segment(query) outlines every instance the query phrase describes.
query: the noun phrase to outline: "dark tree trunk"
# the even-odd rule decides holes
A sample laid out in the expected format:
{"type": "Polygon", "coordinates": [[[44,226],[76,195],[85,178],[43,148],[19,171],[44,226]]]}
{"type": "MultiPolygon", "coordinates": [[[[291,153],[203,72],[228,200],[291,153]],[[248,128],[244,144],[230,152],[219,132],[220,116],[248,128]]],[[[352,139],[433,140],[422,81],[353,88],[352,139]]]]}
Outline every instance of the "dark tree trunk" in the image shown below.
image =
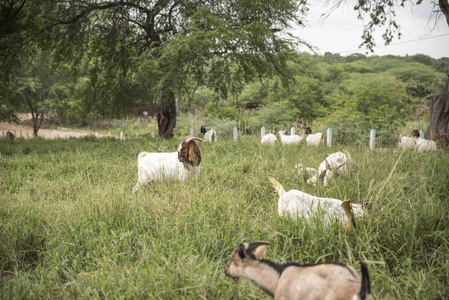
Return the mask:
{"type": "Polygon", "coordinates": [[[435,98],[433,100],[430,106],[430,122],[426,137],[428,139],[436,140],[445,148],[449,147],[449,77],[448,81],[442,92],[435,98]]]}
{"type": "Polygon", "coordinates": [[[162,93],[162,112],[157,113],[158,133],[159,137],[166,139],[173,138],[173,130],[176,125],[176,104],[175,97],[174,93],[170,91],[164,90],[162,93]]]}

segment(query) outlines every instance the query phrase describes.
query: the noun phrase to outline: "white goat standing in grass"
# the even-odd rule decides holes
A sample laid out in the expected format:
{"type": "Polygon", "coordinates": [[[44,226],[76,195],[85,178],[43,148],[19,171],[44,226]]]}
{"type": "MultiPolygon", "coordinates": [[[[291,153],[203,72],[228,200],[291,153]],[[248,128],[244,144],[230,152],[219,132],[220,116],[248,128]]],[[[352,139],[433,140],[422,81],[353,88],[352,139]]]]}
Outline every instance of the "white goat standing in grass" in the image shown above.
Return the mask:
{"type": "Polygon", "coordinates": [[[237,278],[242,277],[250,280],[260,287],[266,293],[277,300],[314,300],[318,299],[335,300],[341,299],[356,300],[363,300],[371,298],[371,293],[368,269],[365,263],[361,261],[361,269],[362,277],[359,276],[353,266],[348,266],[338,263],[325,263],[313,265],[303,265],[295,263],[289,263],[281,265],[275,263],[271,261],[262,259],[266,253],[266,246],[271,243],[260,240],[259,242],[247,243],[241,244],[234,249],[229,260],[225,264],[225,274],[233,278],[237,278]]]}
{"type": "Polygon", "coordinates": [[[136,184],[132,189],[133,193],[143,186],[147,185],[150,181],[157,182],[165,179],[173,178],[177,178],[182,181],[184,181],[189,173],[193,172],[195,176],[198,176],[200,171],[201,155],[199,147],[196,145],[195,140],[203,142],[205,141],[196,137],[187,137],[182,140],[178,147],[178,151],[169,153],[157,153],[141,152],[138,156],[138,180],[136,184]]]}
{"type": "Polygon", "coordinates": [[[280,138],[283,145],[292,144],[298,144],[302,141],[304,134],[303,136],[295,135],[285,135],[283,130],[282,132],[282,130],[278,132],[280,138]]]}
{"type": "Polygon", "coordinates": [[[277,139],[277,138],[274,134],[270,133],[269,133],[265,135],[261,138],[261,144],[271,144],[271,145],[275,144],[275,143],[277,139]]]}
{"type": "Polygon", "coordinates": [[[338,199],[330,198],[322,198],[311,195],[298,190],[291,190],[287,192],[279,182],[273,178],[268,178],[279,195],[278,206],[278,216],[288,216],[296,220],[296,219],[303,218],[304,220],[308,220],[314,216],[322,214],[324,224],[327,225],[333,220],[337,220],[346,225],[345,231],[350,231],[351,222],[355,227],[355,218],[360,218],[363,214],[363,209],[362,205],[352,204],[351,201],[342,201],[338,199]]]}
{"type": "MultiPolygon", "coordinates": [[[[348,163],[352,161],[349,152],[345,150],[342,152],[336,152],[329,155],[325,155],[322,162],[317,169],[310,168],[304,167],[300,164],[294,165],[298,170],[299,175],[305,174],[311,177],[307,181],[308,184],[318,182],[319,178],[323,180],[323,185],[327,186],[329,182],[333,177],[335,175],[342,175],[347,173],[351,168],[348,163]]],[[[354,169],[358,166],[353,165],[354,169]]]]}
{"type": "Polygon", "coordinates": [[[217,136],[216,131],[212,128],[204,134],[204,140],[207,142],[216,142],[217,138],[217,136]]]}
{"type": "Polygon", "coordinates": [[[307,127],[305,130],[305,134],[307,135],[306,140],[308,146],[319,146],[319,145],[323,140],[323,134],[320,132],[314,134],[313,135],[310,127],[307,127]]]}

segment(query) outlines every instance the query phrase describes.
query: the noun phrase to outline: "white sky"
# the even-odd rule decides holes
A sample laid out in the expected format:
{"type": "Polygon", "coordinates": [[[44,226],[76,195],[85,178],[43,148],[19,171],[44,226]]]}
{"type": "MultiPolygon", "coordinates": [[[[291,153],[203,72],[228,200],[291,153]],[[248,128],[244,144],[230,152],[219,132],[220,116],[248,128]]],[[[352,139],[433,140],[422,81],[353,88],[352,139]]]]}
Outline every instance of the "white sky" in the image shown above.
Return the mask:
{"type": "MultiPolygon", "coordinates": [[[[353,1],[349,0],[325,19],[320,16],[330,9],[324,5],[324,1],[312,1],[306,21],[306,27],[297,28],[292,31],[294,35],[316,47],[318,54],[322,55],[326,52],[338,53],[344,56],[354,53],[361,53],[367,55],[397,55],[401,56],[419,54],[424,54],[434,58],[449,57],[449,27],[442,13],[437,21],[432,15],[433,7],[432,1],[424,0],[422,4],[414,7],[408,6],[404,8],[400,7],[397,11],[396,20],[399,25],[402,35],[399,41],[396,37],[389,46],[385,46],[381,36],[384,32],[384,28],[377,28],[375,36],[376,46],[373,53],[369,52],[364,48],[358,48],[362,41],[363,25],[368,22],[357,19],[357,13],[353,9],[353,1]]],[[[300,50],[307,51],[306,48],[300,50]]]]}

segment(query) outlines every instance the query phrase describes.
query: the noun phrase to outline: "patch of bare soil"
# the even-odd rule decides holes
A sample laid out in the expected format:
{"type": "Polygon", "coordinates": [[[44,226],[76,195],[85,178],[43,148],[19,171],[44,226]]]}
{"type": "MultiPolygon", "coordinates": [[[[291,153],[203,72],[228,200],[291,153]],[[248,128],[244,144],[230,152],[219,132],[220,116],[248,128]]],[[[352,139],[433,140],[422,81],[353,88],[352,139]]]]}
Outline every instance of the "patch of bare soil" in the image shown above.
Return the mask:
{"type": "MultiPolygon", "coordinates": [[[[39,129],[38,134],[40,136],[42,136],[47,139],[49,138],[53,139],[54,138],[82,137],[96,134],[96,132],[92,131],[73,130],[68,128],[59,127],[56,129],[49,129],[43,128],[39,129]]],[[[0,122],[0,133],[3,137],[8,130],[13,133],[16,137],[20,137],[29,138],[33,137],[33,127],[22,123],[17,124],[13,124],[5,122],[0,122]]],[[[22,114],[18,116],[20,121],[23,122],[30,120],[31,116],[28,114],[22,114]]],[[[106,137],[106,134],[98,134],[99,137],[106,137]]]]}

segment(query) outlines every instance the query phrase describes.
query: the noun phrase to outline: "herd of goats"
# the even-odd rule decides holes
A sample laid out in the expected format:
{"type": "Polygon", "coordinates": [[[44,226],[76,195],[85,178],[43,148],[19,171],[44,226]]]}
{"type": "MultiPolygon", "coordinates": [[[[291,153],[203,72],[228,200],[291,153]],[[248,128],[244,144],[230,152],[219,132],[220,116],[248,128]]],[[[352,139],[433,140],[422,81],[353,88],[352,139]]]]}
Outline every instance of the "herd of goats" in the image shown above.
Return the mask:
{"type": "MultiPolygon", "coordinates": [[[[256,284],[265,292],[276,299],[371,299],[371,293],[368,269],[364,262],[360,261],[362,277],[359,276],[354,267],[338,263],[324,263],[312,265],[302,265],[295,263],[289,263],[280,265],[268,260],[262,259],[266,252],[266,248],[270,243],[263,241],[239,244],[233,251],[230,258],[225,264],[225,274],[233,278],[247,278],[256,284]]],[[[214,142],[218,139],[214,129],[207,131],[205,127],[201,127],[201,133],[205,135],[203,139],[196,137],[187,137],[182,140],[176,152],[166,153],[157,153],[141,152],[138,156],[138,181],[131,191],[134,193],[151,182],[155,183],[165,179],[176,178],[183,182],[188,176],[198,177],[200,172],[201,152],[195,141],[208,142],[214,142]]],[[[370,203],[366,201],[361,204],[354,204],[349,201],[342,201],[338,199],[317,197],[298,190],[292,190],[286,191],[280,183],[274,178],[268,178],[279,195],[278,206],[278,214],[296,219],[300,218],[305,221],[314,216],[318,211],[323,217],[325,226],[329,225],[332,220],[337,220],[345,226],[345,231],[349,231],[352,225],[356,227],[355,219],[360,218],[370,207],[370,203]]],[[[307,183],[315,184],[321,180],[325,187],[334,176],[343,175],[358,168],[353,164],[349,152],[343,151],[324,156],[323,160],[317,169],[305,167],[299,164],[295,166],[300,174],[308,177],[307,183]]],[[[418,130],[413,130],[411,137],[400,136],[398,144],[400,149],[411,149],[421,151],[436,151],[436,142],[420,138],[418,130]]],[[[303,135],[285,135],[281,130],[279,134],[282,144],[299,144],[306,134],[306,141],[308,146],[317,146],[322,142],[323,134],[319,133],[312,134],[311,128],[306,128],[303,135]]],[[[261,139],[261,144],[273,144],[278,140],[274,134],[266,134],[261,139]]],[[[13,133],[7,134],[7,138],[14,138],[13,133]]]]}
{"type": "MultiPolygon", "coordinates": [[[[225,264],[225,274],[233,278],[247,278],[256,284],[265,292],[276,299],[370,299],[371,293],[368,270],[366,264],[361,260],[361,278],[353,267],[339,263],[324,263],[313,265],[303,265],[292,263],[280,265],[268,260],[262,259],[266,252],[266,248],[270,243],[263,241],[257,242],[240,244],[233,251],[230,258],[225,264]]],[[[176,152],[166,153],[157,153],[141,152],[138,156],[138,181],[132,189],[133,193],[151,182],[155,183],[165,179],[176,178],[183,181],[189,176],[199,177],[201,158],[201,152],[195,141],[208,142],[216,141],[216,133],[214,129],[207,131],[202,126],[201,131],[204,135],[204,139],[196,137],[187,137],[182,140],[176,152]]],[[[355,219],[360,218],[369,207],[369,203],[353,204],[349,201],[342,201],[338,199],[317,197],[297,190],[286,191],[280,183],[273,178],[268,178],[279,195],[278,206],[278,214],[296,219],[300,218],[306,221],[318,212],[322,215],[326,227],[335,219],[345,225],[345,230],[349,232],[351,225],[356,226],[355,219]]],[[[341,175],[357,168],[356,164],[351,164],[351,157],[348,151],[326,155],[317,169],[304,167],[300,165],[295,166],[300,174],[307,174],[310,178],[306,182],[314,184],[321,180],[325,186],[334,176],[341,175]]],[[[308,145],[319,145],[322,138],[322,133],[312,134],[309,127],[305,132],[308,145]]],[[[298,143],[305,137],[283,135],[283,131],[279,133],[282,143],[298,143]]],[[[276,136],[272,134],[268,134],[261,138],[261,144],[274,143],[276,136]]]]}

